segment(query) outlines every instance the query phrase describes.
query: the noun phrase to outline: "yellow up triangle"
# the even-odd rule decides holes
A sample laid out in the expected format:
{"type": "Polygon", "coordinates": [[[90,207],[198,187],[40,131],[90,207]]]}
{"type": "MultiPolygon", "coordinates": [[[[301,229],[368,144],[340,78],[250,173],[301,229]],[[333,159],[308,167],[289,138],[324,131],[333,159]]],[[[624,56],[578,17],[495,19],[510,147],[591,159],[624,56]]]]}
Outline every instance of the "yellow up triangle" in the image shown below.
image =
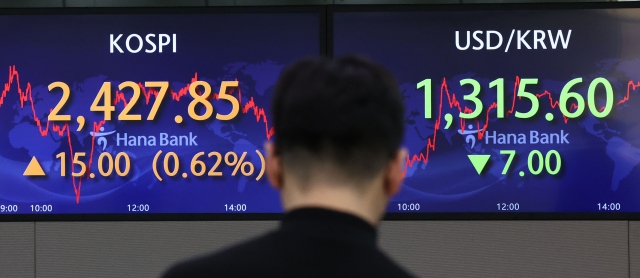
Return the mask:
{"type": "Polygon", "coordinates": [[[22,174],[25,176],[46,176],[41,166],[35,156],[34,156],[27,167],[24,173],[22,174]]]}

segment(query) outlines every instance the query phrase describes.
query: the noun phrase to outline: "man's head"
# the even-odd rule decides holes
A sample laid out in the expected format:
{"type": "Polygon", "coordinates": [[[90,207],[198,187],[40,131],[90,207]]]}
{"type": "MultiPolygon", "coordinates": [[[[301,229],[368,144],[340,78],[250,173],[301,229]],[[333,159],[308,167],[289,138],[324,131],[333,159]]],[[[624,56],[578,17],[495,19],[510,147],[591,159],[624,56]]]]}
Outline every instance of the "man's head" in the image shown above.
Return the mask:
{"type": "Polygon", "coordinates": [[[267,143],[268,161],[268,175],[272,184],[282,191],[283,204],[287,210],[303,206],[324,206],[351,211],[344,202],[360,202],[359,206],[381,216],[389,198],[399,191],[403,174],[403,159],[407,154],[400,146],[404,132],[402,96],[392,75],[381,66],[363,58],[349,56],[335,59],[311,58],[300,61],[284,69],[277,83],[272,104],[275,135],[275,143],[267,143]]]}

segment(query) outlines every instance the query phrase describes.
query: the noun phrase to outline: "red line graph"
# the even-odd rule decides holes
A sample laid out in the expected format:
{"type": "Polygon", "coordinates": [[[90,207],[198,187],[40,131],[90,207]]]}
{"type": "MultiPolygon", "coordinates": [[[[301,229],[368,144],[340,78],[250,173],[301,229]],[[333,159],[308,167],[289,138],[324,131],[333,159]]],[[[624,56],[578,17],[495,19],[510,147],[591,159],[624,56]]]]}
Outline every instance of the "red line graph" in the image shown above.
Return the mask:
{"type": "MultiPolygon", "coordinates": [[[[17,88],[20,102],[20,108],[24,108],[27,101],[29,102],[34,121],[38,129],[40,135],[44,137],[48,135],[51,127],[52,131],[59,136],[67,136],[70,151],[69,156],[72,161],[74,154],[71,138],[71,131],[68,123],[57,124],[49,121],[44,122],[38,117],[33,98],[31,85],[28,81],[24,90],[21,85],[19,73],[14,64],[9,69],[8,81],[4,85],[2,92],[0,94],[0,108],[2,107],[8,94],[11,90],[14,83],[17,88]]],[[[240,87],[238,87],[238,97],[242,113],[246,114],[253,112],[257,123],[261,121],[265,124],[265,135],[268,140],[274,135],[274,129],[269,127],[269,125],[265,110],[257,105],[252,96],[243,107],[242,98],[242,92],[240,87]]],[[[180,101],[183,96],[187,95],[190,85],[194,82],[198,81],[198,75],[196,72],[190,83],[181,88],[177,92],[171,89],[170,93],[172,101],[180,101]]],[[[82,182],[85,176],[79,177],[72,177],[72,181],[76,202],[80,202],[82,182]]],[[[152,89],[146,90],[142,83],[138,83],[145,98],[145,105],[148,105],[152,96],[157,97],[159,91],[152,89]]],[[[122,92],[116,91],[113,101],[114,105],[121,102],[126,106],[129,101],[122,92]]],[[[93,156],[95,149],[95,137],[92,136],[91,143],[91,149],[87,168],[90,169],[93,162],[93,156]]],[[[106,121],[93,122],[93,132],[99,132],[106,121]]],[[[214,93],[213,98],[218,99],[218,94],[214,93]]],[[[74,165],[72,162],[72,172],[75,172],[74,165]]],[[[87,171],[86,176],[88,176],[90,171],[87,171]]]]}
{"type": "MultiPolygon", "coordinates": [[[[0,95],[0,108],[2,107],[9,92],[15,83],[20,102],[20,108],[25,108],[26,103],[29,102],[34,121],[41,136],[47,136],[50,131],[59,136],[67,136],[70,151],[69,155],[72,160],[74,156],[73,146],[71,140],[71,132],[68,123],[57,124],[47,121],[43,122],[37,115],[33,99],[31,83],[27,82],[24,91],[22,88],[18,71],[15,65],[9,67],[8,79],[0,95]]],[[[440,128],[444,103],[447,102],[449,108],[455,108],[461,112],[468,113],[473,110],[457,101],[457,95],[449,91],[446,78],[444,78],[440,86],[440,95],[438,107],[438,116],[435,122],[433,135],[427,138],[426,151],[420,153],[407,156],[405,167],[413,167],[414,162],[428,162],[430,153],[436,150],[437,133],[440,128]]],[[[265,138],[270,139],[274,134],[274,130],[269,125],[265,110],[257,105],[252,96],[246,103],[242,104],[242,90],[238,86],[238,97],[242,113],[247,114],[252,112],[257,122],[263,122],[265,126],[265,138]]],[[[182,97],[188,94],[189,86],[194,82],[198,81],[198,74],[196,73],[189,83],[177,91],[171,89],[170,93],[172,101],[180,101],[182,97]]],[[[478,139],[482,139],[489,126],[491,111],[497,108],[497,103],[493,102],[488,107],[485,113],[483,126],[478,131],[478,139]]],[[[516,101],[520,99],[517,95],[518,88],[520,83],[520,78],[516,76],[510,108],[505,115],[507,117],[515,112],[516,101]]],[[[620,105],[629,100],[631,91],[640,88],[640,82],[628,81],[625,96],[615,104],[620,105]]],[[[71,177],[77,204],[80,200],[82,183],[84,176],[80,177],[71,177]]],[[[549,91],[545,90],[539,94],[534,94],[539,98],[548,98],[550,108],[559,109],[559,101],[554,99],[549,91]]],[[[145,106],[151,101],[151,96],[157,97],[159,91],[152,89],[147,90],[142,83],[138,83],[145,98],[145,106]]],[[[120,103],[127,105],[129,101],[122,92],[116,91],[113,101],[114,105],[120,103]]],[[[92,137],[88,168],[89,170],[93,162],[93,155],[95,148],[95,137],[92,137]]],[[[93,131],[98,132],[105,123],[105,120],[93,123],[93,131]]],[[[461,130],[465,128],[466,119],[459,119],[461,130]]],[[[568,108],[572,110],[579,108],[574,103],[568,108]]],[[[480,127],[480,120],[475,118],[476,126],[480,127]]],[[[211,98],[218,99],[218,94],[214,93],[211,98]]],[[[568,118],[564,116],[564,124],[568,123],[568,118]]],[[[72,172],[75,167],[72,163],[72,172]]]]}
{"type": "MultiPolygon", "coordinates": [[[[426,150],[417,154],[407,155],[405,166],[405,173],[408,168],[413,166],[414,162],[419,162],[428,163],[430,152],[436,150],[437,133],[440,128],[442,117],[442,110],[445,100],[450,108],[457,108],[458,111],[466,113],[472,112],[473,110],[461,104],[457,99],[455,94],[450,92],[448,86],[446,78],[444,78],[440,86],[440,95],[438,107],[438,115],[433,130],[433,135],[427,138],[426,150]]],[[[485,113],[485,121],[481,128],[478,129],[478,139],[481,140],[488,128],[490,120],[490,112],[497,107],[497,103],[494,102],[490,104],[485,113]]],[[[515,112],[516,101],[522,97],[517,97],[518,88],[520,83],[520,77],[516,75],[513,92],[511,107],[504,116],[507,117],[515,112]]],[[[624,97],[614,104],[620,105],[629,100],[631,91],[640,88],[640,82],[628,81],[626,93],[624,97]]],[[[559,101],[554,99],[550,91],[544,90],[541,94],[534,94],[539,98],[548,97],[550,108],[559,109],[559,101]]],[[[464,132],[465,124],[465,119],[460,118],[460,129],[464,132]]],[[[575,110],[579,107],[575,104],[570,104],[569,111],[575,110]]],[[[569,119],[563,115],[563,120],[566,125],[569,119]]],[[[475,118],[476,126],[480,126],[480,120],[475,118]]],[[[603,111],[604,107],[598,110],[603,111]]],[[[588,104],[585,101],[585,106],[588,104]]]]}

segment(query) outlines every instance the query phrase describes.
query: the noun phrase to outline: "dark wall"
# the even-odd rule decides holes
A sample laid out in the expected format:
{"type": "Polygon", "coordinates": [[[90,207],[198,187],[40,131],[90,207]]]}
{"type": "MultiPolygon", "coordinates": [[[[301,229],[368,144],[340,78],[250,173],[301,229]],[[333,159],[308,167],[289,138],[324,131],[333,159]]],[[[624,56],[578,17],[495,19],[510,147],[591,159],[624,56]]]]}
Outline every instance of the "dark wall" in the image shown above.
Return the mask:
{"type": "MultiPolygon", "coordinates": [[[[378,241],[383,250],[420,277],[640,277],[640,223],[624,221],[385,221],[380,228],[378,241]]],[[[172,263],[195,255],[210,252],[275,228],[278,224],[273,221],[219,221],[215,222],[52,222],[0,223],[0,277],[156,277],[172,263]]]]}

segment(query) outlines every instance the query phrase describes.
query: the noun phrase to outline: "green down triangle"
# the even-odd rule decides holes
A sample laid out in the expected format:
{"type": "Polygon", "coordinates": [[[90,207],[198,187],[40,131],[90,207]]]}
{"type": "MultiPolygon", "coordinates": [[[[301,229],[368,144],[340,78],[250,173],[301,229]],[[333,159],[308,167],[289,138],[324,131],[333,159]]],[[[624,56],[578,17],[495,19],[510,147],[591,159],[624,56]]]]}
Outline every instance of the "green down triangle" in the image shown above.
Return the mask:
{"type": "Polygon", "coordinates": [[[478,174],[481,174],[485,166],[489,160],[491,156],[492,155],[468,155],[468,157],[473,165],[478,174]]]}

